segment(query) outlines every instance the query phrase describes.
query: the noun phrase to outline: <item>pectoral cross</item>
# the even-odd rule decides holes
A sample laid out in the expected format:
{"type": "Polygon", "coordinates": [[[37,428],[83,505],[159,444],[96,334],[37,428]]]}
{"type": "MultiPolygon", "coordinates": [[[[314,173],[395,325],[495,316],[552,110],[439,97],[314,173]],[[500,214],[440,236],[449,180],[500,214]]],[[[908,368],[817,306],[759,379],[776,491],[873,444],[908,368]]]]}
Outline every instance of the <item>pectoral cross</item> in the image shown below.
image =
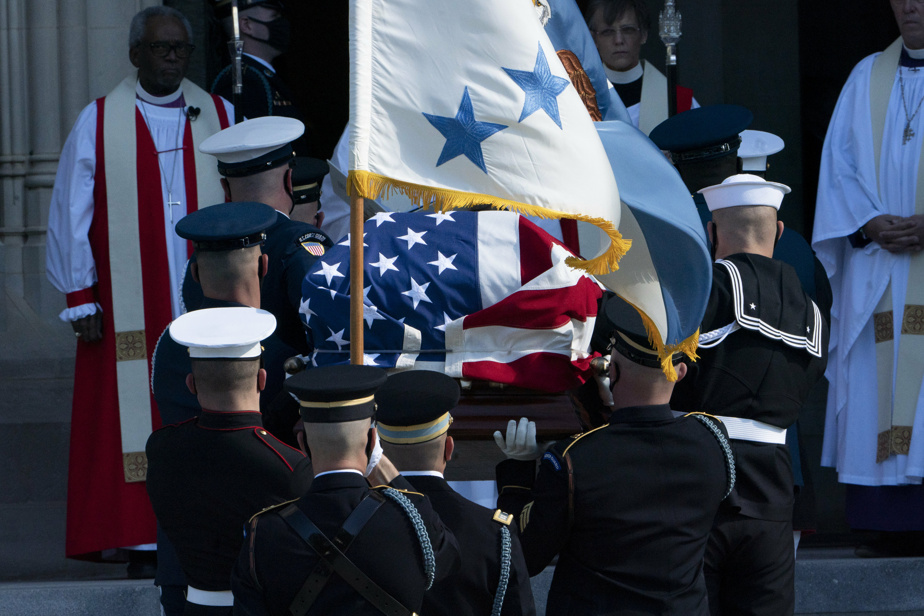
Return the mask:
{"type": "Polygon", "coordinates": [[[167,204],[169,208],[170,216],[170,222],[173,223],[173,213],[172,206],[179,206],[182,204],[181,201],[174,201],[172,196],[172,192],[168,192],[168,199],[167,204]]]}
{"type": "Polygon", "coordinates": [[[907,123],[904,129],[903,134],[903,145],[908,143],[910,141],[915,137],[915,133],[911,127],[909,122],[907,123]]]}

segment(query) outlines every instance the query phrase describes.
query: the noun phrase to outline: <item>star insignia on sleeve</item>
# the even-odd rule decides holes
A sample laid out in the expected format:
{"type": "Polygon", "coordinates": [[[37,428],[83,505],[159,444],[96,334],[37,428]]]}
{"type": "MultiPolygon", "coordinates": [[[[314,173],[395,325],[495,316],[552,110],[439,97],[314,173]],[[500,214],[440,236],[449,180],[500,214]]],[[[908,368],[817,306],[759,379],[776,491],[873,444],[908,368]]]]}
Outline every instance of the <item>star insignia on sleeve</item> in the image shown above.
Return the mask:
{"type": "Polygon", "coordinates": [[[394,264],[398,257],[387,258],[381,253],[379,253],[379,260],[374,263],[370,262],[370,266],[379,268],[380,277],[383,276],[386,271],[390,270],[399,271],[399,270],[394,264]]]}
{"type": "Polygon", "coordinates": [[[416,244],[428,245],[422,238],[428,232],[426,231],[416,232],[408,227],[407,234],[403,236],[399,236],[398,239],[406,241],[408,245],[408,251],[416,244]]]}
{"type": "Polygon", "coordinates": [[[437,212],[433,214],[428,214],[427,216],[435,219],[435,223],[437,227],[444,221],[455,222],[452,216],[452,212],[437,212]]]}
{"type": "Polygon", "coordinates": [[[422,301],[429,303],[432,303],[426,294],[426,290],[430,284],[429,282],[420,285],[411,277],[411,284],[412,286],[410,290],[401,293],[410,297],[413,302],[413,307],[416,311],[418,304],[422,301]]]}
{"type": "Polygon", "coordinates": [[[494,134],[507,128],[509,126],[487,122],[482,122],[475,120],[473,107],[467,86],[466,85],[458,111],[454,118],[423,113],[426,118],[442,135],[446,140],[436,165],[437,167],[459,156],[463,155],[484,172],[487,173],[481,143],[494,134]]]}
{"type": "Polygon", "coordinates": [[[328,285],[330,285],[333,278],[340,277],[344,277],[344,274],[340,273],[339,270],[340,262],[332,265],[323,261],[321,263],[322,272],[313,272],[314,275],[323,275],[326,279],[328,285]]]}
{"type": "Polygon", "coordinates": [[[436,261],[428,262],[428,264],[438,267],[438,274],[442,274],[444,270],[448,269],[457,270],[452,261],[456,258],[457,254],[454,254],[448,257],[445,256],[438,250],[438,258],[436,261]]]}
{"type": "Polygon", "coordinates": [[[533,71],[523,71],[506,68],[503,69],[511,78],[525,93],[525,99],[524,106],[518,121],[521,122],[541,108],[555,123],[558,127],[562,128],[561,119],[557,99],[570,83],[568,79],[556,76],[551,73],[548,62],[540,44],[533,71]]]}

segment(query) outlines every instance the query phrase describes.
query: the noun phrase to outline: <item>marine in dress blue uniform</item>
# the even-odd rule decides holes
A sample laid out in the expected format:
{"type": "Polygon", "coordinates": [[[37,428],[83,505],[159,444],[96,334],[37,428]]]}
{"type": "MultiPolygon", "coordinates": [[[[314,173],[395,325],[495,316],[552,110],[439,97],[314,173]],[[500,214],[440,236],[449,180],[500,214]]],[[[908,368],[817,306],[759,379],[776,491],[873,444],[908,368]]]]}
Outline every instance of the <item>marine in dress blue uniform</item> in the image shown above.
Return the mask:
{"type": "Polygon", "coordinates": [[[378,432],[386,454],[416,490],[426,495],[443,522],[452,530],[460,546],[462,564],[457,574],[434,585],[424,598],[423,613],[437,615],[533,615],[535,611],[529,578],[513,517],[500,510],[491,510],[470,501],[453,490],[443,477],[443,471],[452,454],[454,443],[448,432],[452,419],[450,412],[457,406],[460,394],[459,386],[453,378],[439,372],[412,370],[392,374],[376,394],[378,432]]]}
{"type": "Polygon", "coordinates": [[[702,191],[715,218],[710,225],[720,259],[714,264],[712,290],[702,324],[698,359],[687,379],[678,385],[672,402],[680,409],[705,408],[725,419],[738,462],[738,479],[735,490],[720,510],[710,536],[705,559],[712,614],[792,614],[794,607],[794,558],[792,534],[793,482],[790,455],[786,445],[786,429],[795,422],[808,394],[825,370],[829,329],[822,312],[804,291],[793,268],[770,257],[781,226],[775,217],[788,187],[743,173],[702,191]]]}
{"type": "MultiPolygon", "coordinates": [[[[652,348],[638,312],[616,296],[607,301],[599,318],[607,319],[612,351],[609,372],[615,406],[607,425],[552,445],[544,454],[535,444],[535,427],[525,420],[508,426],[506,442],[499,432],[494,436],[509,458],[497,465],[499,507],[518,516],[524,553],[531,576],[538,574],[558,555],[546,609],[547,615],[707,615],[708,610],[702,560],[715,512],[735,481],[734,461],[722,423],[700,413],[677,418],[667,402],[674,385],[665,379],[656,350],[652,348]],[[537,476],[531,458],[542,456],[537,476]]],[[[687,369],[679,354],[672,359],[680,379],[687,369]]]]}
{"type": "Polygon", "coordinates": [[[170,325],[170,337],[190,350],[193,365],[189,381],[205,407],[212,402],[223,405],[219,408],[204,408],[199,418],[161,428],[150,436],[146,449],[149,466],[146,487],[160,525],[173,544],[188,582],[185,615],[231,614],[230,574],[243,540],[241,530],[251,515],[268,506],[291,499],[311,483],[310,461],[300,452],[275,439],[262,426],[257,394],[266,375],[260,366],[261,342],[273,331],[274,319],[269,313],[250,307],[202,309],[179,317],[170,325]]]}
{"type": "Polygon", "coordinates": [[[384,456],[374,469],[368,468],[375,452],[376,432],[370,421],[375,411],[374,392],[385,380],[385,372],[373,367],[349,365],[318,368],[304,371],[287,380],[286,389],[298,397],[308,445],[317,475],[307,493],[296,501],[261,512],[249,522],[245,543],[232,575],[235,615],[330,614],[412,614],[420,611],[426,589],[455,573],[460,556],[455,538],[439,519],[426,497],[413,491],[411,485],[394,471],[390,484],[372,488],[363,475],[390,464],[384,456]]]}

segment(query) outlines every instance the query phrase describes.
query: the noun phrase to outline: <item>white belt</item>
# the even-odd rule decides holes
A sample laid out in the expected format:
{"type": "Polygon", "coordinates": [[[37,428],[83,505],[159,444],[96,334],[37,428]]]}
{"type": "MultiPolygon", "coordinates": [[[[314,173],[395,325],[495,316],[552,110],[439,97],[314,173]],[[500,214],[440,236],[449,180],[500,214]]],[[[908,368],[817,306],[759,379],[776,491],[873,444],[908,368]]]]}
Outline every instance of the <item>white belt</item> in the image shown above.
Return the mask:
{"type": "Polygon", "coordinates": [[[227,607],[233,606],[233,596],[231,590],[221,591],[207,591],[188,586],[186,600],[190,603],[206,606],[227,607]]]}
{"type": "MultiPolygon", "coordinates": [[[[786,429],[755,420],[736,417],[719,416],[715,416],[723,423],[731,439],[782,445],[786,445],[786,429]]],[[[684,414],[673,410],[674,416],[680,416],[684,414]]]]}

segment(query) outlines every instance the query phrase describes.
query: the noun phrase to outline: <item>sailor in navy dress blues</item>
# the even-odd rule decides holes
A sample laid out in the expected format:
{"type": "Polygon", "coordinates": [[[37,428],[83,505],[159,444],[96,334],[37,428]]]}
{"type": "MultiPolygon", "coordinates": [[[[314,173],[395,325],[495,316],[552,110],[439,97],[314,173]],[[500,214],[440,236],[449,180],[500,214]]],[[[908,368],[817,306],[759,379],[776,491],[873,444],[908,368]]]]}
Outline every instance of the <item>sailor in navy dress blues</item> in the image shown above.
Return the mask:
{"type": "MultiPolygon", "coordinates": [[[[312,347],[299,316],[302,281],[312,265],[333,244],[326,234],[317,227],[288,218],[294,207],[292,175],[293,153],[292,142],[305,131],[303,124],[291,118],[263,117],[243,122],[220,132],[203,141],[199,150],[217,157],[226,199],[264,203],[277,210],[277,222],[267,230],[264,251],[269,257],[269,268],[263,283],[260,307],[274,314],[277,320],[277,336],[294,350],[293,354],[309,354],[312,347]]],[[[187,285],[184,281],[184,300],[187,285]]]]}
{"type": "Polygon", "coordinates": [[[777,616],[794,613],[794,548],[792,536],[793,480],[790,457],[786,444],[786,431],[796,420],[810,390],[823,375],[827,358],[828,324],[822,312],[807,295],[792,267],[771,257],[774,244],[783,227],[776,214],[788,187],[744,173],[702,190],[713,217],[708,228],[718,259],[714,265],[712,291],[702,323],[698,359],[687,379],[678,385],[672,402],[679,409],[706,409],[721,417],[731,437],[738,464],[738,480],[735,490],[721,507],[704,556],[712,614],[763,614],[777,616]]]}
{"type": "MultiPolygon", "coordinates": [[[[675,383],[668,381],[637,311],[615,295],[605,302],[598,326],[611,333],[609,374],[614,402],[608,425],[552,445],[544,454],[535,441],[535,424],[524,419],[509,422],[506,437],[497,431],[494,438],[508,458],[497,466],[498,506],[518,516],[522,546],[530,574],[537,575],[558,555],[546,609],[547,615],[640,615],[706,616],[709,612],[702,564],[707,538],[719,505],[734,485],[735,465],[724,427],[719,421],[699,412],[678,418],[668,403],[675,383]],[[541,456],[537,477],[533,461],[541,456]]],[[[687,368],[679,352],[671,360],[681,380],[687,368]]]]}
{"type": "Polygon", "coordinates": [[[146,487],[159,523],[175,547],[188,584],[184,614],[188,616],[231,614],[230,574],[243,543],[241,529],[250,516],[268,506],[291,499],[310,484],[312,476],[310,463],[303,453],[285,445],[263,430],[257,395],[265,380],[265,371],[260,367],[261,341],[272,333],[275,321],[271,314],[252,307],[203,309],[180,316],[170,325],[170,337],[189,348],[193,368],[186,381],[204,407],[200,416],[180,424],[163,427],[151,435],[145,448],[149,464],[146,487]]]}
{"type": "Polygon", "coordinates": [[[533,615],[535,611],[529,578],[513,517],[500,510],[487,509],[458,494],[444,479],[443,472],[453,452],[454,442],[448,432],[452,419],[450,412],[459,404],[460,388],[456,381],[443,373],[423,370],[411,370],[392,374],[376,394],[376,423],[385,453],[414,488],[427,496],[443,522],[455,535],[461,550],[461,567],[457,574],[434,585],[424,598],[423,613],[437,615],[533,615]]]}
{"type": "Polygon", "coordinates": [[[459,548],[450,530],[444,527],[425,496],[415,492],[385,456],[376,455],[377,436],[371,420],[375,410],[374,393],[386,378],[383,370],[367,366],[345,365],[318,368],[302,372],[285,381],[287,390],[298,397],[315,474],[311,488],[299,500],[261,512],[247,524],[247,536],[231,578],[235,615],[339,614],[366,615],[420,613],[425,591],[459,569],[459,548]]]}

